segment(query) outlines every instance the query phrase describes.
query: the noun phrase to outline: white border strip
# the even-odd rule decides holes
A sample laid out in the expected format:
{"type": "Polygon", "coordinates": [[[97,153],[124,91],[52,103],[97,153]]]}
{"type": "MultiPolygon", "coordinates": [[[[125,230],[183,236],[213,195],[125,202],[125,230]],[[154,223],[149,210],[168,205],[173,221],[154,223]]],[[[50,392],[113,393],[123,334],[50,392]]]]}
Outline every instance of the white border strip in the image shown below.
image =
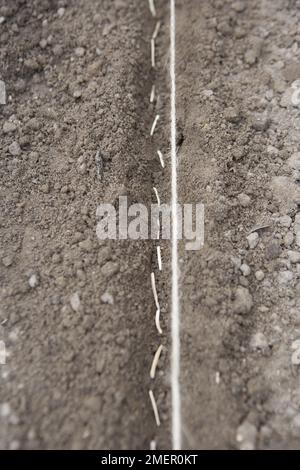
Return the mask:
{"type": "Polygon", "coordinates": [[[172,347],[171,350],[171,380],[172,402],[172,436],[173,450],[181,450],[181,408],[180,385],[180,319],[179,296],[179,277],[178,254],[178,225],[177,202],[177,167],[176,144],[176,87],[175,64],[175,45],[176,27],[175,4],[175,0],[170,0],[170,69],[171,91],[171,175],[172,209],[172,301],[171,324],[172,347]]]}

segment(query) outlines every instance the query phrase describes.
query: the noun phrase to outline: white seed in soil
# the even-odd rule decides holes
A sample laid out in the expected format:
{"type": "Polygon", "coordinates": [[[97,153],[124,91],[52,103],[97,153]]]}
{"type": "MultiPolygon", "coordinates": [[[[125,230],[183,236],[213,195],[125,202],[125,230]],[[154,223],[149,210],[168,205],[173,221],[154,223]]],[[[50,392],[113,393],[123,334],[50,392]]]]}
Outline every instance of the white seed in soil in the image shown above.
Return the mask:
{"type": "Polygon", "coordinates": [[[76,292],[70,296],[70,303],[72,308],[76,313],[79,310],[80,306],[80,301],[79,294],[76,292]]]}

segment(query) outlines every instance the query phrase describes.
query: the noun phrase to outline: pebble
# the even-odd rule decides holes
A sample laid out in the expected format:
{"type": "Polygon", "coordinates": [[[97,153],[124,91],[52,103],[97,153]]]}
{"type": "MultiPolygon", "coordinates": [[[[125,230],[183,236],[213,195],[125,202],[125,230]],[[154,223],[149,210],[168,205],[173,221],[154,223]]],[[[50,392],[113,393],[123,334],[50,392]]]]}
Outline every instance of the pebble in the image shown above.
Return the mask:
{"type": "Polygon", "coordinates": [[[255,276],[258,281],[262,281],[263,280],[265,276],[263,271],[261,270],[259,270],[255,272],[255,276]]]}
{"type": "Polygon", "coordinates": [[[294,350],[300,349],[300,339],[298,339],[294,341],[293,342],[291,345],[291,349],[294,350]]]}
{"type": "Polygon", "coordinates": [[[259,55],[259,51],[255,48],[251,49],[248,49],[244,56],[244,61],[249,65],[254,65],[258,59],[260,54],[259,55]]]}
{"type": "Polygon", "coordinates": [[[263,131],[267,130],[270,124],[270,119],[265,116],[257,116],[253,118],[252,123],[251,123],[253,128],[257,131],[263,131]]]}
{"type": "Polygon", "coordinates": [[[237,107],[228,107],[224,112],[224,117],[226,121],[233,123],[237,123],[239,122],[241,118],[240,111],[237,107]]]}
{"type": "Polygon", "coordinates": [[[284,245],[288,247],[292,245],[294,240],[294,235],[290,232],[288,232],[284,237],[283,242],[284,240],[284,245]]]}
{"type": "Polygon", "coordinates": [[[17,143],[19,142],[14,141],[9,147],[9,153],[14,156],[19,156],[21,153],[21,149],[19,144],[17,143]]]}
{"type": "Polygon", "coordinates": [[[2,260],[3,265],[6,267],[7,267],[11,266],[13,262],[13,258],[10,256],[5,256],[2,260]]]}
{"type": "Polygon", "coordinates": [[[300,152],[295,152],[287,161],[287,165],[288,163],[289,167],[295,170],[300,170],[300,152]]]}
{"type": "Polygon", "coordinates": [[[62,7],[58,9],[57,13],[60,18],[63,17],[63,16],[65,12],[65,8],[62,7]]]}
{"type": "Polygon", "coordinates": [[[240,193],[237,198],[239,202],[242,207],[248,207],[251,203],[251,199],[247,194],[243,193],[240,193]]]}
{"type": "Polygon", "coordinates": [[[281,284],[287,284],[292,281],[294,276],[292,271],[280,271],[278,275],[278,282],[281,284]]]}
{"type": "Polygon", "coordinates": [[[300,246],[300,232],[299,230],[296,234],[296,243],[299,248],[300,246]]]}
{"type": "Polygon", "coordinates": [[[255,249],[259,242],[259,236],[257,232],[250,233],[247,237],[248,244],[250,249],[255,249]]]}
{"type": "Polygon", "coordinates": [[[82,94],[81,90],[75,90],[73,94],[73,96],[75,99],[79,99],[82,95],[82,94]]]}
{"type": "Polygon", "coordinates": [[[259,350],[264,351],[267,349],[268,349],[268,342],[266,337],[263,333],[259,332],[256,332],[252,337],[250,341],[250,345],[251,349],[255,350],[259,350]]]}
{"type": "Polygon", "coordinates": [[[77,47],[75,50],[75,55],[78,57],[83,57],[85,54],[85,49],[82,47],[77,47]]]}
{"type": "Polygon", "coordinates": [[[247,264],[243,263],[240,268],[241,271],[245,277],[249,276],[251,274],[251,270],[249,266],[247,264]]]}
{"type": "Polygon", "coordinates": [[[30,276],[29,280],[29,284],[31,288],[36,288],[34,287],[38,286],[39,282],[38,278],[36,274],[34,274],[30,276]]]}
{"type": "Polygon", "coordinates": [[[115,262],[109,261],[103,265],[101,269],[102,274],[103,274],[108,277],[110,277],[117,273],[119,270],[119,264],[115,262]]]}
{"type": "Polygon", "coordinates": [[[15,131],[16,131],[17,127],[15,123],[7,121],[6,121],[3,126],[3,132],[6,134],[11,133],[15,131]]]}
{"type": "Polygon", "coordinates": [[[46,39],[42,39],[39,43],[39,44],[42,49],[45,49],[47,46],[47,41],[46,39]]]}
{"type": "Polygon", "coordinates": [[[104,303],[112,305],[114,304],[114,300],[111,294],[107,292],[105,292],[101,297],[101,301],[104,303]]]}
{"type": "Polygon", "coordinates": [[[76,292],[70,296],[70,303],[72,308],[76,313],[79,310],[80,306],[80,301],[79,294],[76,292]]]}
{"type": "Polygon", "coordinates": [[[280,253],[280,245],[278,241],[274,240],[273,239],[266,247],[266,258],[270,260],[272,259],[276,259],[279,255],[280,253]]]}
{"type": "Polygon", "coordinates": [[[240,314],[246,314],[250,312],[253,306],[253,300],[252,296],[247,288],[240,286],[238,286],[235,293],[235,300],[233,304],[233,309],[235,313],[240,314]]]}
{"type": "Polygon", "coordinates": [[[300,348],[299,348],[295,350],[292,355],[291,360],[292,364],[295,365],[300,365],[300,348]]]}
{"type": "Polygon", "coordinates": [[[233,3],[232,7],[236,12],[241,13],[246,9],[246,4],[242,1],[235,1],[237,2],[233,3]]]}
{"type": "Polygon", "coordinates": [[[286,215],[283,216],[278,219],[279,224],[283,227],[289,228],[291,226],[292,222],[292,220],[290,216],[286,215]]]}
{"type": "Polygon", "coordinates": [[[288,256],[288,257],[291,262],[291,263],[295,264],[300,262],[300,253],[296,251],[292,251],[290,250],[287,252],[288,256]]]}
{"type": "Polygon", "coordinates": [[[0,405],[0,416],[4,418],[8,417],[10,415],[11,411],[11,409],[9,403],[3,403],[1,404],[0,405]]]}
{"type": "Polygon", "coordinates": [[[237,442],[241,445],[239,445],[240,450],[255,450],[257,434],[257,430],[255,426],[251,423],[247,421],[244,421],[239,427],[237,431],[236,438],[237,442]]]}

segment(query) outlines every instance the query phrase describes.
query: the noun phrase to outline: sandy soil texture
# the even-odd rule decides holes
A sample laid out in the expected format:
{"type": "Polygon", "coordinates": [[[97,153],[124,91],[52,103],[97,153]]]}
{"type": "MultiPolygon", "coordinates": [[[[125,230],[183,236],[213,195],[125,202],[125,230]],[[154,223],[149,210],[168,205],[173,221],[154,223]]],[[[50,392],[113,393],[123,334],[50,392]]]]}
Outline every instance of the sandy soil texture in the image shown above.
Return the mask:
{"type": "MultiPolygon", "coordinates": [[[[117,209],[119,196],[128,196],[128,203],[154,204],[156,187],[163,202],[170,202],[170,161],[169,4],[163,0],[156,0],[157,17],[152,17],[147,0],[0,0],[0,80],[6,83],[7,103],[0,106],[0,333],[7,350],[6,364],[0,365],[0,449],[147,449],[154,438],[159,449],[171,447],[170,353],[171,266],[170,241],[161,241],[163,271],[158,270],[155,241],[100,241],[96,234],[98,204],[113,203],[117,209]],[[157,333],[150,274],[154,272],[161,309],[162,336],[157,333]],[[154,381],[149,375],[153,355],[161,343],[164,347],[154,381]],[[150,40],[158,20],[161,26],[155,41],[155,70],[151,65],[150,40]],[[153,390],[162,423],[157,429],[148,391],[153,390]],[[154,136],[150,138],[150,128],[156,115],[161,115],[154,136]],[[162,170],[157,150],[162,150],[166,167],[162,170]],[[156,90],[152,104],[149,99],[153,84],[156,90]]],[[[299,110],[300,48],[300,2],[295,0],[176,0],[176,49],[178,180],[179,202],[205,204],[205,245],[200,251],[186,252],[183,241],[179,243],[181,327],[181,375],[183,447],[193,449],[300,449],[300,401],[299,386],[300,342],[300,193],[299,110]]]]}

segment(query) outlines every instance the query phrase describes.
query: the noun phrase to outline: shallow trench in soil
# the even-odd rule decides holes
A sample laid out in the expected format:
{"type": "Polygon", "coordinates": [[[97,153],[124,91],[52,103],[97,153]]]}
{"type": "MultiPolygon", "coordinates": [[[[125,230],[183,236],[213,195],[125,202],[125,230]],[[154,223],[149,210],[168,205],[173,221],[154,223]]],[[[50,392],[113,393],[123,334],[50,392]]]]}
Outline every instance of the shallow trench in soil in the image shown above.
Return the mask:
{"type": "MultiPolygon", "coordinates": [[[[162,202],[170,203],[170,167],[169,2],[156,0],[157,18],[152,18],[147,1],[133,0],[7,1],[0,0],[0,15],[5,19],[0,26],[1,60],[0,79],[6,83],[8,102],[0,107],[1,291],[0,314],[1,332],[7,351],[6,364],[0,366],[0,449],[148,449],[154,439],[158,449],[171,448],[170,331],[170,311],[171,261],[169,240],[160,241],[163,271],[158,270],[155,241],[98,240],[96,210],[100,203],[112,203],[117,210],[120,196],[128,196],[128,203],[155,204],[155,186],[162,202]],[[161,311],[162,336],[155,327],[155,305],[151,289],[151,271],[155,276],[161,311]],[[151,68],[150,39],[158,20],[162,23],[156,41],[156,69],[151,68]],[[149,376],[153,355],[160,344],[164,346],[154,381],[149,376]],[[148,390],[154,393],[161,420],[160,428],[156,426],[148,390]],[[149,133],[156,114],[160,116],[153,138],[149,133]],[[165,169],[161,169],[157,149],[164,153],[165,169]],[[156,92],[154,102],[148,101],[154,84],[156,92]]],[[[200,251],[187,251],[183,240],[179,245],[181,328],[181,380],[183,448],[197,449],[284,449],[300,447],[300,408],[298,356],[300,325],[299,183],[299,108],[292,100],[294,81],[300,78],[299,55],[300,2],[284,0],[223,1],[176,0],[176,45],[178,193],[180,203],[202,203],[205,207],[205,244],[200,251]]]]}

